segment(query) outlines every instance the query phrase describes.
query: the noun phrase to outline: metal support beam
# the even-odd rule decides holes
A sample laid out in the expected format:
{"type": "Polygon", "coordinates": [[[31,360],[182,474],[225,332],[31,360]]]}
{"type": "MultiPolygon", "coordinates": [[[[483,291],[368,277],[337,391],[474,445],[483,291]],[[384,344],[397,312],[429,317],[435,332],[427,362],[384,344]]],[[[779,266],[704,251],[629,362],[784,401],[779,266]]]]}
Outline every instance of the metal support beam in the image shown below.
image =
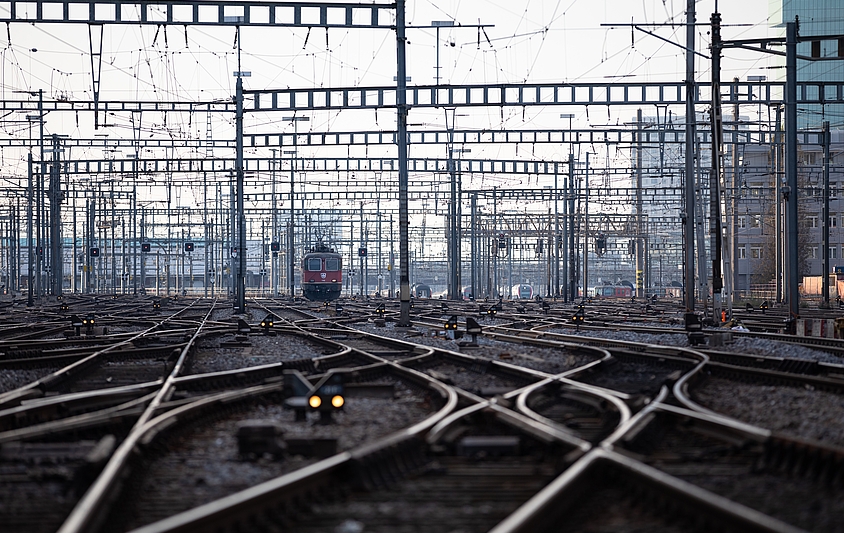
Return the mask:
{"type": "Polygon", "coordinates": [[[687,0],[686,19],[686,96],[684,142],[685,148],[683,210],[681,216],[683,227],[684,251],[684,304],[686,313],[693,313],[695,309],[695,259],[694,232],[695,194],[695,166],[694,161],[695,119],[696,114],[694,102],[691,96],[695,87],[695,65],[694,61],[695,35],[694,27],[696,19],[695,6],[695,0],[687,0]]]}
{"type": "Polygon", "coordinates": [[[5,3],[4,9],[0,15],[0,23],[45,23],[141,25],[165,25],[300,27],[343,27],[392,29],[392,4],[334,3],[279,2],[269,1],[222,2],[157,0],[153,2],[96,1],[90,0],[45,0],[25,1],[13,0],[5,3]]]}
{"type": "Polygon", "coordinates": [[[829,277],[830,273],[829,254],[829,245],[830,239],[829,232],[830,204],[829,184],[830,172],[830,121],[823,121],[822,127],[823,137],[823,186],[822,190],[823,202],[822,227],[822,249],[823,253],[822,272],[822,301],[824,307],[829,307],[829,277]]]}
{"type": "Polygon", "coordinates": [[[786,186],[784,192],[786,203],[786,246],[787,268],[786,291],[788,303],[790,321],[799,318],[798,261],[799,252],[798,245],[798,221],[797,136],[797,86],[796,82],[797,72],[797,22],[787,22],[786,27],[786,71],[785,116],[786,134],[785,138],[786,150],[786,186]]]}
{"type": "Polygon", "coordinates": [[[89,40],[89,49],[92,73],[93,113],[94,111],[94,126],[95,130],[99,128],[99,105],[100,85],[102,65],[102,54],[104,26],[100,24],[89,24],[88,28],[89,40]]]}
{"type": "MultiPolygon", "coordinates": [[[[676,125],[684,128],[670,129],[648,129],[648,125],[640,132],[626,128],[614,127],[564,130],[544,129],[497,130],[453,130],[454,144],[464,145],[479,144],[554,144],[606,144],[622,146],[631,146],[640,141],[644,145],[684,145],[687,139],[686,127],[696,125],[694,121],[676,125]],[[634,131],[641,139],[634,140],[634,131]]],[[[261,133],[244,133],[244,148],[265,148],[269,150],[297,146],[319,147],[396,145],[396,131],[362,131],[351,132],[261,133]]],[[[108,150],[127,148],[143,150],[182,148],[194,153],[206,149],[206,156],[209,160],[215,153],[207,154],[209,150],[233,150],[237,147],[234,139],[223,139],[210,141],[203,139],[145,138],[121,139],[97,136],[93,138],[63,138],[63,145],[68,148],[98,148],[108,150]]],[[[775,142],[775,132],[768,129],[756,130],[742,129],[723,132],[725,142],[733,144],[770,144],[775,142]]],[[[447,130],[408,131],[408,145],[449,145],[447,130]]],[[[26,137],[0,138],[0,147],[30,148],[34,143],[26,137]]],[[[798,144],[818,144],[822,142],[821,133],[817,131],[799,131],[798,144]]],[[[709,142],[709,130],[698,131],[703,142],[709,142]]],[[[691,110],[694,114],[694,101],[691,110]]]]}
{"type": "MultiPolygon", "coordinates": [[[[550,105],[573,106],[685,106],[688,89],[685,82],[654,82],[650,83],[561,84],[486,84],[439,86],[405,86],[404,104],[415,108],[466,107],[546,107],[550,105]]],[[[243,91],[249,103],[245,112],[325,110],[383,109],[397,107],[398,96],[395,87],[371,87],[300,88],[292,89],[268,89],[243,91]]],[[[107,113],[136,112],[141,111],[234,113],[236,106],[230,101],[100,101],[95,105],[94,101],[62,99],[45,101],[45,110],[77,113],[98,110],[107,113]]],[[[781,104],[785,82],[770,81],[766,82],[740,82],[736,92],[725,95],[723,104],[781,104]]],[[[811,81],[796,83],[794,97],[799,104],[844,104],[844,82],[811,81]]],[[[26,100],[3,99],[0,103],[0,111],[34,112],[33,103],[26,100]]],[[[696,105],[707,105],[711,100],[707,84],[695,84],[692,99],[696,105]]]]}
{"type": "Polygon", "coordinates": [[[64,195],[61,189],[60,172],[60,158],[61,146],[59,136],[55,134],[52,137],[52,163],[50,167],[48,197],[50,204],[50,274],[49,279],[51,280],[50,291],[53,296],[60,297],[62,293],[63,273],[62,238],[61,225],[61,205],[64,195]]]}
{"type": "Polygon", "coordinates": [[[405,27],[405,0],[397,0],[396,5],[397,77],[397,132],[399,183],[399,229],[400,251],[400,316],[398,325],[402,327],[410,326],[410,289],[409,264],[410,256],[408,231],[409,227],[408,206],[408,161],[407,138],[407,122],[408,108],[406,100],[406,67],[405,48],[406,44],[405,27]]]}
{"type": "Polygon", "coordinates": [[[712,100],[710,110],[712,137],[710,184],[709,192],[710,196],[710,242],[712,273],[713,319],[717,325],[721,323],[721,293],[723,288],[722,265],[722,243],[721,192],[722,140],[721,136],[722,126],[722,107],[720,89],[720,77],[721,41],[720,32],[721,14],[716,12],[711,15],[712,33],[711,55],[712,63],[711,69],[712,81],[712,100]]]}
{"type": "Polygon", "coordinates": [[[245,299],[246,251],[246,219],[244,211],[244,179],[243,156],[243,87],[241,66],[240,27],[236,27],[238,46],[238,56],[237,60],[238,66],[236,86],[236,140],[237,144],[235,168],[236,176],[236,207],[235,211],[237,235],[233,236],[237,256],[233,258],[235,278],[234,294],[236,299],[235,304],[238,313],[242,314],[246,313],[245,299]]]}
{"type": "MultiPolygon", "coordinates": [[[[636,151],[636,235],[634,241],[635,245],[634,249],[636,282],[635,295],[638,298],[645,298],[644,285],[644,228],[643,219],[644,215],[643,188],[642,180],[643,150],[639,144],[636,151]]],[[[637,132],[641,130],[643,126],[643,120],[642,111],[640,108],[637,112],[637,132]]]]}

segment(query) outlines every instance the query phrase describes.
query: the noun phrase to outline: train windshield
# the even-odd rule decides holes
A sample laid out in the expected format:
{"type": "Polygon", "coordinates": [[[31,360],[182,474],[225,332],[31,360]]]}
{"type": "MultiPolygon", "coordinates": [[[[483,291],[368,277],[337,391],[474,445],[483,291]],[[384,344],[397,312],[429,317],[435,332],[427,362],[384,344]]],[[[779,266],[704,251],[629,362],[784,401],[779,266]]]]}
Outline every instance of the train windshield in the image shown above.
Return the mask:
{"type": "Polygon", "coordinates": [[[325,258],[325,271],[338,271],[341,269],[340,264],[340,258],[325,258]]]}
{"type": "Polygon", "coordinates": [[[309,258],[307,261],[307,270],[313,272],[320,271],[322,266],[321,258],[309,258]]]}

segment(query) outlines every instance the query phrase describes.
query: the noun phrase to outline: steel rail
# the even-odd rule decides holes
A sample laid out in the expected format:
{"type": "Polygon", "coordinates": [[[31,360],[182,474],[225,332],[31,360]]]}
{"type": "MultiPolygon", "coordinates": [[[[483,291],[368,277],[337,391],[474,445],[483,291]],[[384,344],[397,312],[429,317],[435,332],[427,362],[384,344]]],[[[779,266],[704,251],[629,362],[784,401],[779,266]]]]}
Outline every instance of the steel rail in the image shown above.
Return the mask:
{"type": "MultiPolygon", "coordinates": [[[[95,481],[82,497],[60,528],[58,533],[86,533],[98,529],[106,511],[106,506],[116,489],[130,457],[146,431],[145,426],[153,417],[160,406],[175,391],[175,379],[182,371],[186,358],[200,334],[206,321],[214,311],[215,299],[205,317],[196,328],[191,338],[182,350],[172,370],[160,389],[137,420],[128,436],[119,446],[95,481]]],[[[198,300],[182,310],[178,314],[188,309],[195,304],[198,300]]]]}
{"type": "Polygon", "coordinates": [[[493,528],[489,533],[542,533],[561,520],[572,505],[577,505],[578,497],[586,491],[598,480],[605,479],[608,471],[624,478],[648,495],[659,495],[663,501],[670,501],[672,507],[689,516],[706,518],[712,530],[728,529],[733,531],[795,533],[804,531],[764,514],[690,484],[637,461],[607,449],[595,448],[588,453],[506,519],[493,528]]]}
{"type": "MultiPolygon", "coordinates": [[[[149,328],[133,336],[97,351],[69,365],[20,388],[0,394],[0,407],[17,405],[24,400],[43,396],[45,391],[54,385],[63,381],[88,367],[103,357],[114,352],[120,348],[131,344],[136,340],[147,336],[190,307],[191,306],[182,309],[149,328]]],[[[189,305],[194,305],[196,301],[189,305]]]]}
{"type": "MultiPolygon", "coordinates": [[[[740,530],[757,531],[793,531],[797,529],[763,514],[746,508],[727,499],[716,496],[631,460],[624,458],[628,463],[623,467],[631,472],[645,475],[645,481],[666,491],[680,488],[680,497],[691,502],[702,502],[708,516],[732,524],[740,530]]],[[[668,396],[668,389],[664,386],[656,400],[635,416],[635,420],[629,419],[604,441],[604,446],[609,449],[614,441],[634,431],[637,425],[646,424],[650,413],[659,408],[689,416],[693,416],[710,424],[723,427],[723,431],[740,432],[751,436],[758,441],[769,437],[771,432],[711,412],[701,413],[663,404],[668,396]]],[[[719,367],[736,368],[731,365],[725,365],[707,361],[706,355],[694,350],[679,348],[680,352],[699,362],[684,378],[688,379],[698,372],[704,365],[709,364],[711,368],[719,367]]],[[[534,521],[531,526],[513,531],[537,531],[534,521]]],[[[571,375],[582,371],[582,367],[567,372],[571,375]]],[[[666,349],[670,353],[676,357],[678,349],[666,349]]],[[[676,389],[682,388],[682,382],[678,381],[676,389]]],[[[520,399],[525,397],[525,392],[521,392],[520,399]]],[[[476,405],[466,409],[477,409],[476,405]]],[[[692,507],[699,507],[699,503],[695,503],[692,507]]],[[[536,388],[539,384],[534,384],[530,387],[536,388]]],[[[783,378],[792,378],[789,374],[783,378]]],[[[520,340],[525,340],[519,337],[514,337],[520,340]]],[[[743,370],[740,366],[737,371],[743,370]]]]}
{"type": "MultiPolygon", "coordinates": [[[[713,333],[721,331],[730,331],[733,336],[777,341],[804,346],[812,346],[836,355],[844,355],[844,339],[839,339],[822,337],[800,336],[776,333],[760,332],[751,332],[719,329],[705,329],[703,333],[713,333]]],[[[582,330],[601,331],[609,328],[642,333],[665,334],[687,334],[683,328],[651,327],[638,325],[634,326],[627,326],[616,324],[602,326],[591,324],[579,325],[582,330]]],[[[536,328],[576,328],[573,324],[561,322],[540,325],[536,328]]]]}
{"type": "MultiPolygon", "coordinates": [[[[423,420],[405,429],[401,430],[375,442],[362,445],[352,450],[340,453],[314,464],[226,497],[137,529],[135,533],[203,531],[220,528],[222,524],[228,524],[241,520],[244,516],[260,512],[260,508],[275,508],[275,501],[300,495],[302,491],[331,483],[339,483],[337,476],[353,468],[369,457],[376,456],[392,448],[399,447],[412,440],[418,439],[457,407],[458,395],[453,389],[420,372],[384,362],[379,364],[398,374],[403,379],[427,383],[428,387],[439,392],[444,401],[440,410],[423,420]]],[[[170,415],[169,413],[157,419],[162,421],[170,415]]],[[[184,411],[193,406],[185,406],[184,411]]]]}
{"type": "MultiPolygon", "coordinates": [[[[450,361],[469,366],[473,363],[484,362],[492,368],[501,367],[498,371],[513,372],[525,379],[539,380],[534,383],[519,387],[502,395],[503,399],[520,401],[525,393],[534,390],[538,384],[546,384],[554,382],[562,383],[578,393],[588,395],[598,401],[606,402],[614,407],[619,414],[619,424],[626,422],[631,416],[630,409],[619,396],[623,395],[625,399],[630,396],[612,391],[566,379],[567,375],[582,370],[583,366],[558,375],[552,375],[535,370],[492,360],[482,360],[456,352],[381,336],[349,328],[349,330],[367,338],[393,345],[405,346],[415,352],[426,351],[430,353],[418,355],[411,359],[418,361],[426,357],[444,357],[450,361]]],[[[549,428],[579,442],[585,442],[567,429],[531,411],[523,404],[525,411],[517,415],[541,424],[549,428]]],[[[483,398],[452,385],[461,397],[473,403],[469,409],[481,409],[485,407],[500,410],[496,400],[483,398]]],[[[369,356],[389,364],[394,363],[398,365],[406,366],[410,360],[390,361],[365,352],[369,356]]],[[[588,348],[596,351],[604,358],[609,357],[609,353],[605,350],[594,348],[588,348]]],[[[559,343],[554,343],[554,347],[564,347],[569,348],[574,346],[563,346],[559,343]]],[[[569,445],[576,442],[568,441],[569,445]]],[[[508,412],[515,413],[508,408],[508,412]]]]}

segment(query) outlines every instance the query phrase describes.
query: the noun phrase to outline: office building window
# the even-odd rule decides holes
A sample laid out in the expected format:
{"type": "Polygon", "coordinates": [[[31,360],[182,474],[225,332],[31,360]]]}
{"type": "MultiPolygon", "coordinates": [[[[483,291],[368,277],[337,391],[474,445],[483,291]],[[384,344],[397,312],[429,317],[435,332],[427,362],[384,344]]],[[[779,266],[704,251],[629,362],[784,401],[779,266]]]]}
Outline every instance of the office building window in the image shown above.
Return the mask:
{"type": "Polygon", "coordinates": [[[760,247],[751,247],[751,258],[756,259],[761,259],[763,256],[762,248],[760,247]]]}

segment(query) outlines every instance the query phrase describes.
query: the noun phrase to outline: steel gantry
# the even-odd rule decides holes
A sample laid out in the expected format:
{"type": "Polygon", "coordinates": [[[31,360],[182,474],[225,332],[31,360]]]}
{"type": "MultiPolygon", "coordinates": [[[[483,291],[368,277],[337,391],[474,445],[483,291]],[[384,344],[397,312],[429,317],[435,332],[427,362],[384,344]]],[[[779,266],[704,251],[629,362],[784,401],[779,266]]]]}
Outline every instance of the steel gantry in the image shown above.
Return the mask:
{"type": "MultiPolygon", "coordinates": [[[[405,37],[404,2],[376,4],[279,2],[137,2],[34,1],[2,3],[0,21],[8,23],[61,23],[88,24],[92,65],[93,101],[64,98],[3,99],[0,109],[17,113],[84,112],[138,115],[143,112],[235,114],[238,125],[234,140],[102,139],[63,139],[64,146],[96,147],[105,150],[131,145],[136,156],[125,160],[65,157],[53,165],[64,178],[86,175],[110,179],[131,175],[134,180],[186,174],[216,178],[236,174],[237,186],[230,200],[237,206],[231,218],[239,223],[238,235],[246,225],[244,201],[265,201],[265,193],[256,189],[261,178],[251,175],[276,171],[276,157],[261,157],[261,151],[294,147],[398,146],[392,157],[296,157],[296,172],[310,174],[308,184],[312,189],[291,200],[291,212],[299,199],[374,199],[399,202],[402,321],[404,325],[408,301],[408,200],[425,197],[419,187],[441,187],[443,183],[429,177],[435,175],[573,176],[573,161],[509,160],[433,158],[407,152],[417,146],[467,144],[596,144],[637,149],[685,143],[687,155],[692,142],[711,142],[709,132],[690,119],[681,125],[652,130],[641,124],[634,130],[615,127],[559,130],[455,130],[408,131],[409,109],[487,107],[603,106],[608,107],[685,106],[687,118],[695,115],[695,106],[712,105],[714,95],[720,104],[788,105],[788,122],[796,104],[844,104],[844,82],[796,82],[793,76],[785,82],[736,81],[715,86],[694,82],[694,65],[683,82],[608,83],[586,84],[552,83],[432,85],[406,86],[404,53],[405,37]],[[239,73],[236,97],[205,101],[104,101],[99,98],[99,64],[102,60],[102,26],[109,24],[162,25],[242,26],[356,28],[396,31],[397,73],[395,86],[261,89],[243,90],[239,73]],[[372,110],[387,108],[396,109],[398,126],[395,131],[278,133],[242,132],[243,114],[283,111],[372,110]],[[342,190],[350,185],[342,173],[379,173],[395,178],[395,186],[373,188],[356,182],[354,191],[342,190]],[[236,152],[221,158],[176,155],[177,148],[200,150],[208,147],[236,152]],[[164,156],[138,157],[140,148],[170,149],[164,156]],[[253,149],[257,156],[244,157],[244,149],[253,149]]],[[[589,191],[602,202],[620,204],[635,196],[639,215],[642,202],[678,203],[694,199],[694,173],[688,156],[684,170],[660,166],[659,173],[675,172],[683,177],[685,189],[637,187],[623,190],[609,185],[589,191]]],[[[720,131],[718,113],[715,140],[743,144],[778,142],[779,131],[720,131]]],[[[820,133],[789,131],[787,135],[789,180],[799,134],[805,143],[817,143],[820,133]]],[[[513,189],[492,197],[544,202],[541,191],[513,189]]],[[[38,163],[30,162],[38,199],[38,184],[47,175],[43,152],[38,163]]],[[[455,190],[458,200],[452,200],[451,227],[459,231],[461,192],[455,190]]],[[[577,195],[571,178],[563,193],[565,205],[572,205],[577,195]]],[[[35,144],[3,139],[0,145],[32,148],[35,144]]],[[[688,208],[678,215],[684,222],[693,215],[688,208]]],[[[694,2],[689,0],[691,21],[694,26],[694,2]]],[[[796,184],[782,192],[797,195],[796,184]]],[[[459,267],[459,250],[451,263],[459,267]]],[[[574,207],[566,207],[569,216],[574,217],[574,207]]],[[[644,168],[635,166],[640,178],[644,168]]],[[[712,179],[720,180],[717,168],[712,179]]],[[[605,169],[609,175],[620,169],[605,169]]],[[[484,198],[480,191],[472,199],[484,198]]]]}
{"type": "MultiPolygon", "coordinates": [[[[495,84],[406,86],[407,104],[413,108],[470,107],[624,106],[630,107],[657,106],[683,106],[686,102],[687,88],[683,82],[620,82],[603,84],[495,84]]],[[[395,87],[374,86],[370,87],[244,90],[245,112],[347,110],[370,110],[397,107],[395,87]]],[[[107,101],[53,99],[44,101],[44,111],[92,112],[97,110],[110,113],[150,111],[169,112],[202,112],[235,113],[235,103],[228,101],[107,101]]],[[[786,83],[774,81],[756,82],[741,81],[726,85],[729,89],[722,97],[722,104],[776,105],[783,103],[786,83]]],[[[795,83],[795,99],[798,104],[844,104],[844,82],[813,81],[795,83]]],[[[0,102],[0,111],[33,112],[33,102],[25,99],[5,99],[0,102]]],[[[695,83],[691,101],[697,106],[711,103],[709,84],[695,83]]]]}

